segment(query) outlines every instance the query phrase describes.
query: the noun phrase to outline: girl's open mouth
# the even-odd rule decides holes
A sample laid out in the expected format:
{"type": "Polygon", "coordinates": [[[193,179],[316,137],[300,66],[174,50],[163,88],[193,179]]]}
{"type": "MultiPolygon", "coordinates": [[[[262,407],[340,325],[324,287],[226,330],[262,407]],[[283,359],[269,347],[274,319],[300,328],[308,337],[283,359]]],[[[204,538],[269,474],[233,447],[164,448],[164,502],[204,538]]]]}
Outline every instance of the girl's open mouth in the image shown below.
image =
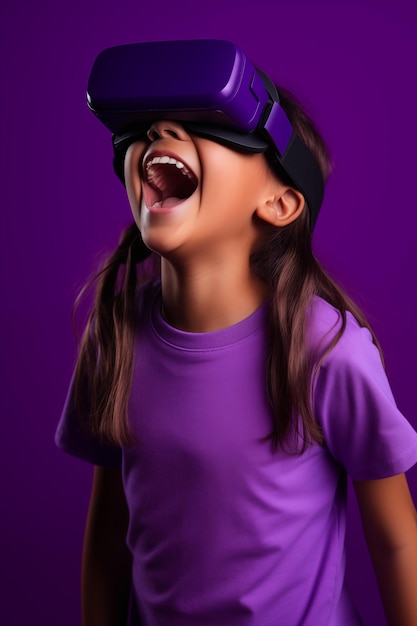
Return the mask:
{"type": "Polygon", "coordinates": [[[198,184],[198,179],[190,167],[178,159],[166,154],[154,154],[149,155],[143,164],[144,180],[143,190],[145,203],[148,208],[155,210],[172,208],[189,198],[196,191],[198,184]]]}

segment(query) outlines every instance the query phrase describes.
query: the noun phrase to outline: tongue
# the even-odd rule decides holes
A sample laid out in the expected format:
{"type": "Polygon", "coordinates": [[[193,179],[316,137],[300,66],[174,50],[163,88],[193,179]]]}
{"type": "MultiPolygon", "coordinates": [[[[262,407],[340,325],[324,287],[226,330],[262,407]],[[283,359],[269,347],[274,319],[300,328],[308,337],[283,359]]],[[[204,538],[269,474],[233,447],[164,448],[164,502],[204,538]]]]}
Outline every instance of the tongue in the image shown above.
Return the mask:
{"type": "Polygon", "coordinates": [[[183,201],[183,199],[175,197],[169,197],[157,202],[153,205],[153,208],[169,208],[174,206],[178,204],[183,201]]]}

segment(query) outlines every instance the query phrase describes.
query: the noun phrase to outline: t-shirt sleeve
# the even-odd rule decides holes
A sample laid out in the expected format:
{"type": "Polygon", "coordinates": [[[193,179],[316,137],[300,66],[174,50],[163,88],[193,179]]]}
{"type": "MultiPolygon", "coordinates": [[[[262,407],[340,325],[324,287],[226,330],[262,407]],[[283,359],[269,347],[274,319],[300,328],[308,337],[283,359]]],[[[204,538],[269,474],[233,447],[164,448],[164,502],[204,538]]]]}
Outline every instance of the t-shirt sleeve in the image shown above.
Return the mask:
{"type": "Polygon", "coordinates": [[[377,349],[368,330],[359,327],[349,315],[346,331],[340,341],[325,360],[318,375],[314,392],[314,405],[317,418],[323,430],[325,443],[331,455],[344,466],[351,477],[355,480],[370,480],[383,478],[405,472],[417,462],[417,433],[397,407],[377,349]]]}
{"type": "Polygon", "coordinates": [[[121,467],[122,461],[122,451],[119,447],[109,444],[101,442],[95,437],[87,432],[85,428],[81,423],[80,417],[75,408],[74,403],[74,377],[70,385],[64,407],[55,435],[55,441],[57,446],[64,451],[74,456],[98,466],[113,468],[117,468],[121,467]]]}

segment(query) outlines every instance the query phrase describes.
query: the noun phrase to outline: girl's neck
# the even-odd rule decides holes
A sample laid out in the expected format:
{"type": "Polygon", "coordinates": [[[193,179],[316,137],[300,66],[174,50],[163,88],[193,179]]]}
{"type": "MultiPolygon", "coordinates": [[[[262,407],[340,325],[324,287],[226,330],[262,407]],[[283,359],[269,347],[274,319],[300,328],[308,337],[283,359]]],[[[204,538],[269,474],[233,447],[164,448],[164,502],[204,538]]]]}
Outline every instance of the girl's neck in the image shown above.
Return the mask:
{"type": "Polygon", "coordinates": [[[163,316],[170,325],[186,332],[211,332],[231,326],[246,318],[259,308],[268,296],[268,287],[252,273],[249,267],[242,268],[239,264],[218,267],[214,266],[194,267],[185,271],[179,269],[165,259],[162,259],[161,268],[163,311],[163,316]]]}

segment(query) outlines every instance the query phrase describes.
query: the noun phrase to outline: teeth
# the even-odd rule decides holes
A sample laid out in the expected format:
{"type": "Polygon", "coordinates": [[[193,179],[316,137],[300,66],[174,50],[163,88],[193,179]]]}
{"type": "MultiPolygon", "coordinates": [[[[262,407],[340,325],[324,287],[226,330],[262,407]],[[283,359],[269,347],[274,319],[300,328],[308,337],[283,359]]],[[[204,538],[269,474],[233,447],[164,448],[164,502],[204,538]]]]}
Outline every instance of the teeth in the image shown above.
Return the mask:
{"type": "Polygon", "coordinates": [[[174,158],[167,156],[156,156],[149,159],[146,164],[146,169],[149,176],[151,174],[150,170],[152,165],[160,164],[164,164],[175,165],[177,169],[181,170],[182,174],[192,179],[193,177],[192,173],[188,169],[182,162],[177,160],[174,158]]]}

